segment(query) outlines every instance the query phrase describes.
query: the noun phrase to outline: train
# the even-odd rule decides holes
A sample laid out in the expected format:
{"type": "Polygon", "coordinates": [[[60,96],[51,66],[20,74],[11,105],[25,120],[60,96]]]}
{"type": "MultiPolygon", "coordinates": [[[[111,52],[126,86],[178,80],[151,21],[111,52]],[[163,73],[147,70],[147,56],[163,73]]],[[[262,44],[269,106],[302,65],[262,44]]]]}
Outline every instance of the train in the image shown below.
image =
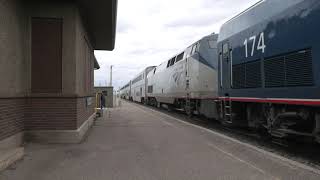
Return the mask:
{"type": "Polygon", "coordinates": [[[159,107],[164,105],[168,108],[182,109],[189,115],[202,115],[219,121],[227,126],[244,127],[266,133],[276,138],[309,138],[320,144],[320,77],[320,63],[316,60],[320,60],[320,36],[316,34],[320,31],[320,0],[262,0],[234,17],[222,25],[218,34],[212,34],[201,39],[158,66],[146,68],[144,84],[145,92],[143,97],[136,98],[138,90],[133,93],[130,85],[120,89],[123,98],[159,107]]]}
{"type": "Polygon", "coordinates": [[[148,66],[150,67],[146,67],[144,70],[134,77],[134,79],[130,80],[126,85],[119,89],[119,94],[122,99],[125,99],[134,101],[142,103],[145,103],[146,97],[147,91],[146,93],[148,83],[147,74],[157,66],[148,66]]]}

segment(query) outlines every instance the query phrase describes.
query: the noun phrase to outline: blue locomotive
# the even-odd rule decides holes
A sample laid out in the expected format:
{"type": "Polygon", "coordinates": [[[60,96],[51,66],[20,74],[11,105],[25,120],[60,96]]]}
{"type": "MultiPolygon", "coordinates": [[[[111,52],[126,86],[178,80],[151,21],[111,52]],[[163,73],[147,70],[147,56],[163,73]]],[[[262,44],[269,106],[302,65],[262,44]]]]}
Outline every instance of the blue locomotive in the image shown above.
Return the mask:
{"type": "Polygon", "coordinates": [[[320,62],[320,34],[320,0],[263,0],[248,9],[227,22],[221,28],[218,42],[219,64],[219,76],[218,74],[220,104],[219,109],[220,118],[224,123],[245,126],[258,129],[265,129],[272,135],[276,137],[292,137],[301,136],[314,138],[320,143],[320,62]]]}

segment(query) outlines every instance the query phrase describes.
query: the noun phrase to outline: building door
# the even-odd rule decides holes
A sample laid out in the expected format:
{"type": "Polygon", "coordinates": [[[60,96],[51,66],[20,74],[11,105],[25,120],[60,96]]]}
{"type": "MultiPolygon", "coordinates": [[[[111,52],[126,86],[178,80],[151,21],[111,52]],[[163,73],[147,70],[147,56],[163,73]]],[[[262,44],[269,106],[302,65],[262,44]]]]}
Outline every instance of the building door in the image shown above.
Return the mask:
{"type": "Polygon", "coordinates": [[[62,90],[62,19],[48,18],[32,18],[32,62],[31,89],[32,93],[60,93],[62,90]]]}

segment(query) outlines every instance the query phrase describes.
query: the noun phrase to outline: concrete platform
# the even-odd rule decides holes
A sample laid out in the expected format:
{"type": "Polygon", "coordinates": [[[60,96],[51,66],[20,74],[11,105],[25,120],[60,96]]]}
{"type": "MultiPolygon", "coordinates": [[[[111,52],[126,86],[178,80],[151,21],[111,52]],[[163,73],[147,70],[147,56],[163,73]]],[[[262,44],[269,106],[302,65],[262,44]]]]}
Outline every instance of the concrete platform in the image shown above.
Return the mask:
{"type": "Polygon", "coordinates": [[[85,179],[104,180],[108,179],[117,180],[185,180],[241,179],[245,180],[256,179],[320,179],[319,171],[277,156],[234,140],[217,133],[182,122],[180,120],[138,105],[122,102],[122,107],[109,110],[104,117],[96,122],[84,142],[80,144],[60,145],[50,145],[28,144],[25,149],[25,158],[13,167],[0,174],[0,180],[21,180],[30,179],[53,180],[59,179],[68,180],[85,179]]]}

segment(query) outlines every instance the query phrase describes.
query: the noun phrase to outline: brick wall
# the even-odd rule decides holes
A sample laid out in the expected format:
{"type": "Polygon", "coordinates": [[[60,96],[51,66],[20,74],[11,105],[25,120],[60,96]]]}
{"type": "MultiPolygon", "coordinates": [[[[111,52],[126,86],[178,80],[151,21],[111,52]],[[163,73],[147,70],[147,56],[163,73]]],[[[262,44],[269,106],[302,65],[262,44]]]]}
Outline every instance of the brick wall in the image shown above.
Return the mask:
{"type": "Polygon", "coordinates": [[[79,128],[90,116],[94,113],[95,101],[95,97],[92,97],[92,103],[87,108],[86,103],[86,98],[78,98],[77,101],[77,127],[79,128]]]}
{"type": "Polygon", "coordinates": [[[14,98],[0,99],[0,141],[24,130],[74,130],[78,128],[94,113],[95,99],[96,98],[92,97],[92,103],[87,108],[86,102],[86,98],[14,98]]]}
{"type": "Polygon", "coordinates": [[[72,130],[77,129],[77,111],[76,107],[77,99],[75,98],[30,98],[26,100],[28,108],[26,113],[25,122],[25,129],[28,130],[72,130]]]}
{"type": "Polygon", "coordinates": [[[0,99],[0,141],[4,139],[22,131],[23,131],[24,126],[23,121],[25,109],[25,99],[21,98],[9,98],[7,99],[0,99]]]}
{"type": "Polygon", "coordinates": [[[95,100],[94,102],[94,97],[91,105],[87,107],[86,104],[86,98],[30,98],[26,100],[27,104],[27,110],[25,114],[25,129],[28,130],[74,130],[80,127],[94,112],[95,100]]]}

